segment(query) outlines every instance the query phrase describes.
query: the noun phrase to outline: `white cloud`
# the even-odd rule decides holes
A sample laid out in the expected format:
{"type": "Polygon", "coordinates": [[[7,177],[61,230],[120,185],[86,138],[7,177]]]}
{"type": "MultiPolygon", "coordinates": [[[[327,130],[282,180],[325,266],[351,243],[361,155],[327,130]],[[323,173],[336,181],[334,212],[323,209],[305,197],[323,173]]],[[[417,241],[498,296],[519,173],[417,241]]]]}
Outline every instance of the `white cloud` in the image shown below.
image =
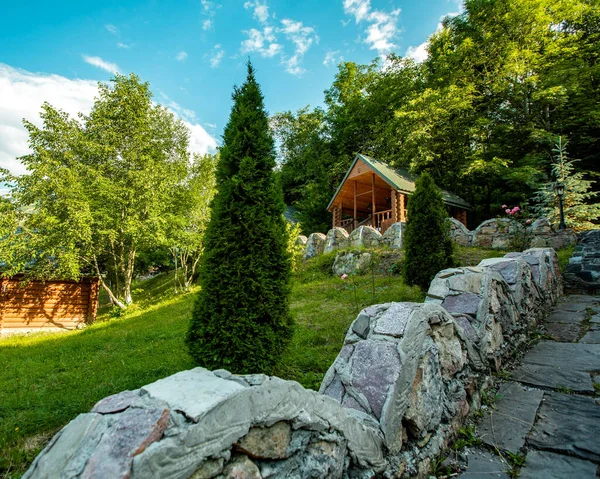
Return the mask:
{"type": "Polygon", "coordinates": [[[253,9],[253,17],[261,23],[266,23],[269,17],[268,8],[265,0],[255,0],[253,1],[247,1],[243,4],[245,9],[253,9]]]}
{"type": "Polygon", "coordinates": [[[105,27],[108,32],[114,35],[119,35],[119,31],[117,27],[111,24],[106,24],[105,27]]]}
{"type": "Polygon", "coordinates": [[[319,39],[313,27],[304,26],[302,22],[296,21],[289,19],[283,19],[281,22],[283,26],[280,31],[294,44],[294,55],[287,59],[282,59],[287,72],[293,75],[302,75],[305,71],[301,64],[304,54],[309,50],[313,43],[318,43],[319,39]]]}
{"type": "Polygon", "coordinates": [[[323,65],[327,67],[336,65],[340,62],[344,60],[342,56],[337,57],[338,52],[340,51],[328,51],[325,56],[324,60],[323,61],[323,65]]]}
{"type": "Polygon", "coordinates": [[[312,27],[307,27],[302,24],[302,22],[298,22],[288,19],[283,19],[281,22],[283,26],[281,30],[286,36],[289,39],[293,42],[296,48],[296,54],[300,55],[304,55],[314,42],[318,43],[319,39],[312,27]]]}
{"type": "Polygon", "coordinates": [[[79,112],[89,112],[93,104],[94,97],[97,93],[97,82],[92,80],[68,79],[59,75],[31,73],[26,71],[15,69],[7,65],[0,63],[0,167],[6,168],[17,175],[25,172],[24,166],[15,158],[29,153],[28,142],[28,133],[21,121],[26,119],[38,126],[43,125],[39,114],[44,100],[74,116],[79,112]]]}
{"type": "MultiPolygon", "coordinates": [[[[28,145],[28,133],[22,123],[23,117],[37,126],[42,126],[40,114],[42,104],[46,101],[55,107],[64,111],[75,118],[78,112],[88,114],[93,106],[94,98],[98,93],[97,80],[69,79],[55,74],[35,73],[17,69],[5,64],[0,63],[0,167],[5,168],[15,174],[25,174],[25,167],[16,159],[30,152],[28,145]]],[[[166,98],[166,106],[182,119],[190,131],[190,151],[200,153],[213,152],[216,148],[218,142],[197,122],[195,113],[166,98]]]]}
{"type": "Polygon", "coordinates": [[[179,61],[184,61],[186,58],[187,60],[188,55],[185,51],[181,51],[176,55],[176,59],[179,61]]]}
{"type": "Polygon", "coordinates": [[[270,58],[281,52],[282,48],[280,44],[276,43],[277,39],[274,33],[273,27],[266,27],[261,31],[253,28],[247,31],[243,31],[249,36],[246,40],[242,41],[242,53],[258,52],[262,56],[266,58],[270,58]]]}
{"type": "Polygon", "coordinates": [[[202,16],[206,17],[202,22],[202,29],[205,31],[210,30],[214,28],[214,19],[216,15],[216,10],[222,6],[216,3],[206,0],[200,0],[203,8],[202,16]]]}
{"type": "Polygon", "coordinates": [[[215,68],[219,66],[225,54],[225,52],[222,48],[220,44],[216,44],[218,45],[215,45],[212,51],[210,58],[210,64],[211,68],[215,68]]]}
{"type": "Polygon", "coordinates": [[[108,72],[115,74],[119,72],[118,66],[114,63],[108,62],[97,56],[93,57],[85,55],[82,55],[84,61],[89,64],[97,67],[108,72]]]}
{"type": "Polygon", "coordinates": [[[344,9],[345,13],[354,16],[356,24],[365,22],[367,25],[365,33],[364,43],[368,44],[370,49],[376,50],[380,56],[386,53],[397,47],[393,42],[399,31],[397,24],[400,13],[400,8],[389,12],[371,9],[370,0],[344,0],[344,9]]]}
{"type": "Polygon", "coordinates": [[[418,64],[426,60],[428,56],[428,52],[427,50],[429,42],[426,41],[415,47],[416,46],[412,46],[408,48],[405,54],[405,57],[414,59],[418,64]]]}
{"type": "Polygon", "coordinates": [[[117,45],[118,48],[125,49],[129,49],[130,47],[130,45],[122,43],[123,42],[118,42],[117,45]]]}

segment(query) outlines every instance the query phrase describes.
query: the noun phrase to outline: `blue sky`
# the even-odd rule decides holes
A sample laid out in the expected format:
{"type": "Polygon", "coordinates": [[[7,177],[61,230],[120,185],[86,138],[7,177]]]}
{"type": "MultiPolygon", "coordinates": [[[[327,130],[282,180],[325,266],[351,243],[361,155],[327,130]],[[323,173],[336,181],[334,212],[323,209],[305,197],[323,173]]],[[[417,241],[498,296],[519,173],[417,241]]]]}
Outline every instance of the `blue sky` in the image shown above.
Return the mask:
{"type": "Polygon", "coordinates": [[[90,110],[97,81],[108,81],[114,71],[125,73],[134,72],[151,85],[157,101],[168,106],[184,120],[192,130],[192,150],[211,151],[219,141],[230,111],[232,87],[244,80],[246,59],[250,57],[257,70],[257,77],[262,86],[267,108],[271,113],[322,104],[324,90],[330,86],[340,60],[368,63],[374,58],[392,51],[420,59],[424,58],[426,38],[436,30],[442,17],[460,11],[460,0],[311,0],[299,1],[255,0],[109,1],[9,2],[0,18],[0,165],[22,173],[14,158],[26,152],[26,135],[19,122],[23,116],[37,123],[38,108],[44,100],[71,113],[90,110]]]}

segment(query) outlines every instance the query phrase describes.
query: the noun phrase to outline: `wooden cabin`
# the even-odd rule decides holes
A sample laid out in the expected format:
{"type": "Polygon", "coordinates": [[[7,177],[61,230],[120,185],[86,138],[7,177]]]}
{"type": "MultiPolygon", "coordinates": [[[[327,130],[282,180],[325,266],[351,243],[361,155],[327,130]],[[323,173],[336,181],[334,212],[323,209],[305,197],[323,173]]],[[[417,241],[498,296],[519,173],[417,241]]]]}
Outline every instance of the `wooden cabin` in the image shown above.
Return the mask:
{"type": "Polygon", "coordinates": [[[87,324],[91,324],[96,318],[99,288],[99,280],[95,278],[83,278],[78,281],[61,280],[45,281],[31,281],[25,282],[23,276],[16,276],[9,278],[0,278],[0,333],[4,334],[16,332],[61,329],[75,329],[87,324]]]}
{"type": "MultiPolygon", "coordinates": [[[[405,170],[392,167],[382,162],[358,153],[327,208],[333,215],[333,227],[343,227],[349,232],[362,225],[372,226],[382,233],[393,223],[406,221],[409,196],[415,191],[415,179],[405,170]]],[[[466,225],[467,219],[467,211],[473,209],[469,203],[452,193],[442,190],[442,195],[450,215],[466,225]]]]}

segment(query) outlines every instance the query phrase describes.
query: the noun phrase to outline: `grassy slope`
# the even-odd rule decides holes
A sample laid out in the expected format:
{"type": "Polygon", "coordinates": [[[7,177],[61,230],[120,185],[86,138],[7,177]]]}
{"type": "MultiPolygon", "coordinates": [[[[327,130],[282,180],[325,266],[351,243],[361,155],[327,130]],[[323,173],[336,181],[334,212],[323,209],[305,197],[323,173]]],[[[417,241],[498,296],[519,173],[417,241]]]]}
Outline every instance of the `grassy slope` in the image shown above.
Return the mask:
{"type": "MultiPolygon", "coordinates": [[[[193,293],[177,296],[170,295],[171,282],[167,276],[161,276],[139,284],[134,296],[137,304],[119,318],[112,318],[108,311],[101,312],[97,323],[83,331],[30,335],[0,340],[0,364],[4,365],[0,386],[0,477],[18,477],[52,435],[77,414],[88,411],[96,401],[108,395],[127,389],[134,389],[194,365],[186,350],[183,340],[194,299],[193,293]]],[[[306,387],[317,389],[327,369],[339,352],[346,330],[360,308],[370,304],[392,301],[422,301],[424,295],[416,288],[406,287],[399,277],[381,274],[371,275],[359,276],[344,281],[327,273],[333,257],[323,256],[312,261],[295,275],[291,300],[291,309],[297,321],[297,327],[291,346],[276,373],[280,377],[296,380],[306,387]]],[[[476,264],[484,257],[500,255],[504,253],[473,249],[459,249],[458,254],[460,264],[476,264]]],[[[394,269],[394,263],[388,261],[384,269],[394,269]]]]}

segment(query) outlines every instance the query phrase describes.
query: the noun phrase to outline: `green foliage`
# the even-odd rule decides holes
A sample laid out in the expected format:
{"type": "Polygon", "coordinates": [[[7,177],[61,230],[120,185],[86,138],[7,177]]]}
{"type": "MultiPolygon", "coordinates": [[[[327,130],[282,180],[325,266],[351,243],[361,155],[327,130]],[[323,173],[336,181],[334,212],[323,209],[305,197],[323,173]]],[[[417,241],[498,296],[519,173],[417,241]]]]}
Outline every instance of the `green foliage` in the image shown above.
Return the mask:
{"type": "MultiPolygon", "coordinates": [[[[569,135],[571,155],[581,159],[580,170],[598,172],[600,141],[600,61],[600,7],[590,0],[466,0],[464,13],[445,20],[429,40],[427,60],[420,65],[392,54],[387,56],[383,68],[379,60],[365,66],[350,62],[342,62],[331,86],[325,93],[325,109],[303,109],[294,114],[287,112],[286,136],[280,150],[281,174],[293,178],[294,201],[307,203],[298,207],[313,219],[325,214],[324,209],[356,153],[364,153],[417,174],[426,171],[432,175],[437,185],[459,194],[475,207],[469,222],[474,225],[494,215],[502,203],[524,204],[550,175],[546,154],[558,135],[569,135]]],[[[306,217],[303,221],[307,233],[328,228],[329,222],[322,218],[309,228],[306,217]]]]}
{"type": "Polygon", "coordinates": [[[163,244],[167,232],[174,226],[168,221],[171,201],[187,173],[188,157],[187,150],[189,133],[182,122],[164,108],[153,104],[149,86],[134,75],[127,77],[117,74],[110,85],[100,83],[98,95],[89,116],[80,115],[79,121],[45,103],[40,114],[44,125],[40,128],[25,120],[32,152],[20,159],[29,172],[25,175],[14,177],[5,173],[0,175],[0,182],[5,181],[12,186],[11,195],[17,210],[17,221],[21,227],[0,241],[0,261],[7,264],[7,274],[24,273],[39,278],[76,278],[83,274],[93,274],[99,277],[102,285],[116,305],[124,307],[131,302],[131,286],[138,252],[163,244]]]}
{"type": "Polygon", "coordinates": [[[293,325],[288,309],[289,282],[291,271],[285,222],[283,218],[284,206],[281,191],[274,179],[273,169],[275,165],[274,143],[269,130],[269,121],[264,109],[263,98],[252,67],[249,63],[246,82],[234,91],[232,112],[224,133],[220,157],[216,172],[217,192],[213,200],[211,217],[204,239],[205,251],[199,271],[202,289],[198,295],[187,337],[190,353],[198,363],[209,369],[226,368],[236,373],[271,372],[290,341],[293,325]]]}
{"type": "Polygon", "coordinates": [[[190,167],[186,180],[176,191],[172,199],[171,222],[173,226],[167,233],[166,243],[172,256],[175,267],[174,283],[176,291],[188,291],[195,276],[197,267],[204,249],[203,239],[210,217],[210,203],[215,193],[215,172],[218,156],[209,154],[203,155],[196,154],[190,167]]]}
{"type": "Polygon", "coordinates": [[[467,447],[472,447],[481,445],[483,443],[477,434],[476,427],[472,423],[461,428],[457,432],[457,438],[452,445],[452,449],[455,451],[459,451],[467,447]]]}
{"type": "Polygon", "coordinates": [[[449,235],[449,226],[446,212],[440,190],[436,186],[431,176],[427,173],[423,173],[417,180],[415,190],[408,203],[408,215],[404,235],[404,245],[405,253],[403,267],[403,273],[406,283],[420,286],[425,292],[429,287],[429,283],[440,270],[453,266],[453,243],[449,235]]]}
{"type": "Polygon", "coordinates": [[[564,142],[560,136],[553,150],[552,173],[553,181],[544,184],[538,191],[534,198],[537,203],[537,211],[555,225],[559,224],[559,200],[554,188],[557,181],[563,184],[564,189],[563,202],[565,224],[569,227],[578,231],[592,229],[597,227],[592,221],[598,220],[600,216],[600,203],[593,201],[598,196],[598,192],[590,191],[594,182],[584,179],[584,173],[575,169],[575,160],[568,159],[567,146],[568,142],[564,142]]]}
{"type": "Polygon", "coordinates": [[[301,244],[296,242],[297,238],[301,235],[301,224],[297,223],[293,225],[286,221],[286,232],[288,240],[287,249],[290,256],[291,262],[291,268],[293,272],[297,271],[299,265],[302,260],[305,247],[301,244]]]}

